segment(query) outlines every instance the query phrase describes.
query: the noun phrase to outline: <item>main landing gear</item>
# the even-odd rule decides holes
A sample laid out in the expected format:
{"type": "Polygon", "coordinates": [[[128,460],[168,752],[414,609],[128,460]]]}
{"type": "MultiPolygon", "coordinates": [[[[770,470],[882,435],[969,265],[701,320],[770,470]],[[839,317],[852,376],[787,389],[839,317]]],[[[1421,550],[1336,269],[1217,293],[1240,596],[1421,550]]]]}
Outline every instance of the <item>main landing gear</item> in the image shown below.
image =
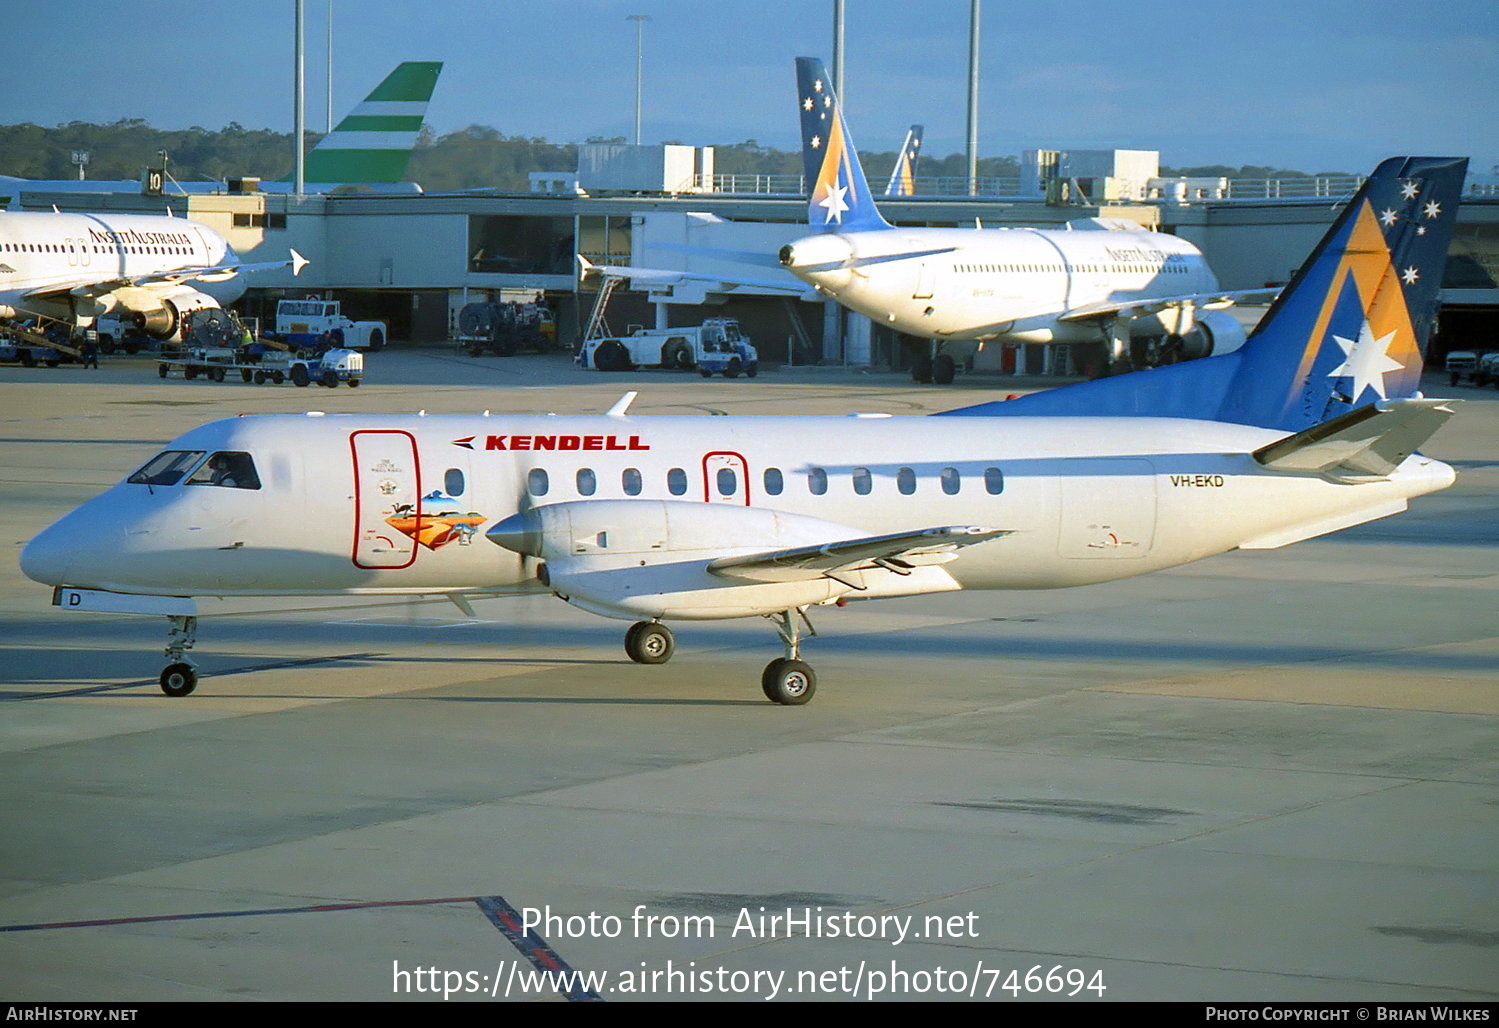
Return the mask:
{"type": "Polygon", "coordinates": [[[184,659],[186,651],[192,647],[195,641],[197,618],[192,616],[169,616],[172,627],[164,655],[169,662],[161,673],[159,681],[162,692],[171,697],[182,697],[191,694],[196,687],[198,678],[195,666],[184,659]]]}
{"type": "Polygon", "coordinates": [[[811,666],[801,660],[799,650],[801,626],[805,624],[808,634],[816,636],[815,628],[807,617],[804,606],[776,614],[766,616],[777,624],[777,631],[785,645],[785,657],[772,660],[762,672],[762,691],[769,700],[780,705],[801,705],[810,701],[816,690],[816,676],[811,666]]]}
{"type": "MultiPolygon", "coordinates": [[[[815,628],[807,617],[805,606],[766,616],[777,624],[777,631],[785,646],[785,656],[771,661],[762,672],[761,681],[763,694],[772,702],[782,705],[801,705],[810,701],[816,690],[816,676],[810,665],[800,659],[799,648],[804,625],[807,634],[816,636],[815,628]]],[[[631,660],[643,664],[662,664],[667,662],[675,651],[674,633],[662,623],[653,622],[636,622],[626,633],[624,647],[631,660]]]]}

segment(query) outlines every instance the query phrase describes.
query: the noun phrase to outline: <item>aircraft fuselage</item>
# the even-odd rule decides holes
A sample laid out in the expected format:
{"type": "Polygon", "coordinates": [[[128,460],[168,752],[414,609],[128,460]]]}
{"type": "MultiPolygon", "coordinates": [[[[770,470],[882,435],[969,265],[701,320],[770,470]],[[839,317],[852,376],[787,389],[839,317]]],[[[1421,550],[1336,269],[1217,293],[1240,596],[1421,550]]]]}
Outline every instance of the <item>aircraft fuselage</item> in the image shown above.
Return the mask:
{"type": "Polygon", "coordinates": [[[1265,470],[1250,454],[1285,433],[1222,423],[1176,419],[1078,418],[1062,434],[1048,418],[788,417],[398,417],[265,415],[211,422],[168,444],[186,472],[200,461],[199,484],[122,482],[61,519],[27,546],[21,561],[26,574],[44,583],[129,593],[174,596],[479,592],[529,588],[546,591],[536,576],[543,561],[553,569],[552,591],[594,612],[621,617],[710,619],[853,597],[906,595],[960,589],[1047,588],[1099,582],[1151,572],[1243,546],[1273,545],[1396,512],[1408,498],[1446,487],[1454,473],[1440,462],[1413,455],[1388,479],[1355,485],[1265,470]],[[962,549],[948,562],[900,574],[867,571],[798,588],[788,604],[786,587],[719,580],[702,572],[708,561],[791,543],[822,543],[944,525],[983,525],[1009,533],[962,549]],[[553,505],[568,514],[537,560],[484,537],[504,518],[553,505]],[[254,465],[256,488],[214,486],[205,479],[210,454],[245,454],[254,465]],[[575,586],[558,585],[570,568],[575,586]]]}
{"type": "MultiPolygon", "coordinates": [[[[783,251],[782,262],[797,276],[872,319],[918,337],[970,342],[1003,338],[1006,342],[1061,343],[1097,342],[1101,337],[1096,323],[1059,321],[1064,312],[1090,304],[1215,292],[1219,284],[1199,250],[1179,237],[1143,231],[1006,229],[898,229],[817,234],[795,241],[783,251]],[[941,251],[880,262],[882,256],[941,251]]],[[[1136,335],[1158,335],[1189,330],[1171,313],[1136,319],[1131,329],[1136,335]]]]}

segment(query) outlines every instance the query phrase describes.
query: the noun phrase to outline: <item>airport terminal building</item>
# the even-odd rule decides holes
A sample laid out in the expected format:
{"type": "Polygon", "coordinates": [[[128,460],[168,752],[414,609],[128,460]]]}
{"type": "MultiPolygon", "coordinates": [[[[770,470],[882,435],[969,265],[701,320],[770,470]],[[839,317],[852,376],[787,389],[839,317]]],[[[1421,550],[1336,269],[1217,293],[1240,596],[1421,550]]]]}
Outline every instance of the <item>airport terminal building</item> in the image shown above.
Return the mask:
{"type": "MultiPolygon", "coordinates": [[[[378,194],[353,192],[304,196],[260,192],[249,179],[236,190],[186,195],[25,191],[19,197],[21,209],[176,214],[215,228],[247,260],[275,260],[295,248],[310,261],[297,279],[289,271],[258,274],[242,304],[248,314],[267,317],[278,299],[312,294],[341,300],[348,315],[387,321],[392,340],[429,345],[455,337],[459,310],[474,300],[543,298],[555,315],[560,346],[580,341],[599,283],[580,279],[578,253],[598,263],[785,279],[787,286],[800,284],[778,267],[738,268],[689,251],[692,246],[773,254],[807,232],[799,182],[712,175],[711,149],[615,146],[614,160],[580,160],[579,174],[533,173],[531,193],[378,194]]],[[[1225,290],[1285,283],[1356,187],[1356,178],[1240,182],[1152,177],[1136,151],[1030,152],[1021,182],[991,184],[986,195],[882,197],[880,209],[894,225],[940,227],[1061,227],[1073,219],[1120,218],[1188,239],[1203,252],[1225,290]]],[[[699,324],[705,317],[737,317],[768,363],[841,363],[903,366],[905,337],[808,292],[800,298],[743,288],[720,290],[688,283],[644,293],[620,290],[611,298],[606,316],[611,331],[699,324]]],[[[1465,197],[1444,281],[1442,322],[1429,361],[1449,350],[1499,341],[1499,190],[1473,187],[1465,197]]],[[[978,362],[1040,370],[1040,357],[997,347],[978,362]]]]}

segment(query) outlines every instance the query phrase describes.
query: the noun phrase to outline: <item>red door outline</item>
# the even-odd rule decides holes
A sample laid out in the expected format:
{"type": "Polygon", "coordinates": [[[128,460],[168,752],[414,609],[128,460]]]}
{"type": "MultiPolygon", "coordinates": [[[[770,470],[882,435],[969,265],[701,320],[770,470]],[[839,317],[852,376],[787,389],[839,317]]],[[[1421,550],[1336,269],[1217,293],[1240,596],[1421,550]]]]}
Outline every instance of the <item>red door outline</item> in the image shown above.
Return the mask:
{"type": "MultiPolygon", "coordinates": [[[[360,430],[349,434],[354,476],[354,528],[351,560],[358,568],[372,570],[397,570],[409,567],[414,563],[419,547],[415,538],[409,538],[374,513],[366,517],[365,510],[371,498],[366,496],[364,488],[380,488],[361,478],[359,436],[402,436],[409,446],[410,468],[409,474],[410,482],[409,489],[399,489],[389,497],[391,506],[409,501],[412,514],[420,525],[422,495],[418,449],[414,435],[402,430],[360,430]],[[368,563],[361,561],[361,552],[366,556],[371,552],[362,545],[367,531],[381,533],[369,539],[382,541],[398,552],[411,544],[403,564],[368,563]]],[[[394,456],[405,457],[408,451],[402,451],[394,456]]],[[[386,472],[386,474],[405,474],[405,472],[386,472]]],[[[379,473],[370,468],[370,474],[379,473]]]]}
{"type": "Polygon", "coordinates": [[[734,451],[712,451],[705,454],[702,462],[703,478],[704,502],[715,503],[725,503],[748,506],[751,504],[749,474],[747,462],[743,455],[734,451]],[[723,468],[729,468],[735,471],[742,484],[742,493],[738,492],[732,496],[720,496],[715,493],[716,472],[723,468]]]}

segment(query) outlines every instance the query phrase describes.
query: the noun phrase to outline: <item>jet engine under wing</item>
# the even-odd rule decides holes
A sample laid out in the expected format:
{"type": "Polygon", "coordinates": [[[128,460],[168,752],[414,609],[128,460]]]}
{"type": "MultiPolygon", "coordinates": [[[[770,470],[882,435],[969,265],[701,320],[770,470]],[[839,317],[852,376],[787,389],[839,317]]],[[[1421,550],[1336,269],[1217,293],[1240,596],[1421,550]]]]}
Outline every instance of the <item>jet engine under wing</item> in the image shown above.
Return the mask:
{"type": "Polygon", "coordinates": [[[1241,290],[1124,300],[1113,302],[1099,302],[1082,305],[1066,311],[1057,317],[1059,321],[1076,322],[1120,317],[1131,318],[1152,314],[1174,307],[1190,306],[1195,307],[1225,306],[1240,302],[1272,301],[1280,292],[1279,287],[1241,290]]]}
{"type": "Polygon", "coordinates": [[[917,567],[941,564],[954,559],[959,548],[1010,534],[1008,530],[971,526],[948,526],[735,556],[719,558],[709,563],[707,569],[711,574],[760,582],[788,582],[820,578],[835,578],[841,572],[882,569],[898,574],[908,574],[917,567]]]}
{"type": "Polygon", "coordinates": [[[1261,448],[1252,455],[1262,465],[1273,470],[1314,473],[1345,482],[1371,481],[1386,478],[1455,413],[1454,400],[1408,398],[1377,401],[1261,448]]]}

